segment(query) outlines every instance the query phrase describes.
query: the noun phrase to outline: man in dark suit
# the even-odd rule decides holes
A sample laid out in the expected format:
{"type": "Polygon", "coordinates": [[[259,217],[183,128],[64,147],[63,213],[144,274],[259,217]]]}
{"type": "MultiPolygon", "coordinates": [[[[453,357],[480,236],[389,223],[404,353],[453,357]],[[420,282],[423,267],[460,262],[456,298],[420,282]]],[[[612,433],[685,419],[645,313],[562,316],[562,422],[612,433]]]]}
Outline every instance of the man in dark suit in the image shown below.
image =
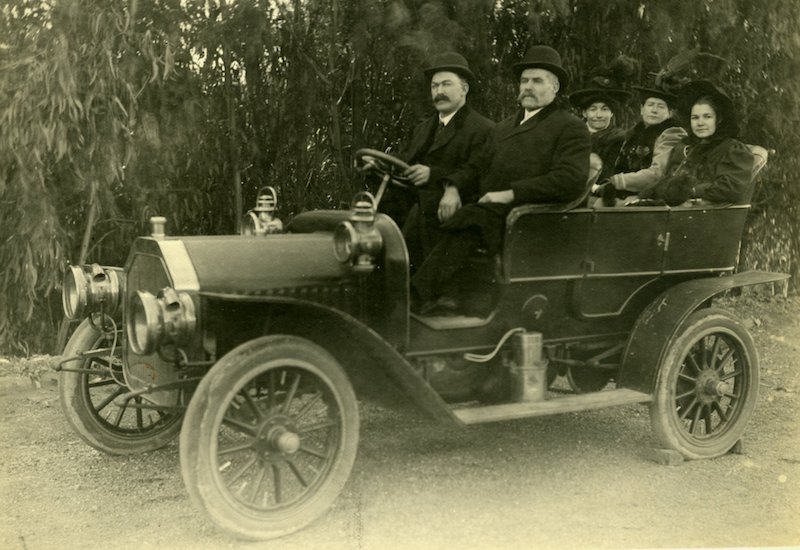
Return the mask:
{"type": "Polygon", "coordinates": [[[442,226],[445,234],[412,279],[416,311],[423,315],[443,315],[461,311],[454,279],[477,248],[482,248],[495,255],[501,248],[506,216],[513,206],[528,203],[567,203],[578,198],[585,192],[589,170],[590,138],[584,123],[559,105],[555,97],[568,83],[568,74],[562,66],[560,55],[548,46],[533,46],[513,68],[520,84],[518,99],[522,109],[496,125],[485,151],[475,168],[481,171],[479,184],[475,187],[445,178],[445,185],[457,186],[462,197],[475,193],[478,198],[477,204],[469,204],[460,209],[442,226]]]}
{"type": "Polygon", "coordinates": [[[475,78],[464,57],[453,51],[434,56],[423,72],[430,85],[432,102],[437,112],[417,125],[402,157],[411,167],[404,173],[416,187],[416,200],[404,223],[403,230],[409,250],[412,268],[418,267],[431,251],[441,236],[440,224],[452,216],[465,201],[458,189],[471,186],[477,177],[473,165],[477,165],[476,158],[485,145],[494,123],[465,104],[470,84],[475,78]],[[446,190],[442,182],[446,180],[451,184],[446,190]]]}

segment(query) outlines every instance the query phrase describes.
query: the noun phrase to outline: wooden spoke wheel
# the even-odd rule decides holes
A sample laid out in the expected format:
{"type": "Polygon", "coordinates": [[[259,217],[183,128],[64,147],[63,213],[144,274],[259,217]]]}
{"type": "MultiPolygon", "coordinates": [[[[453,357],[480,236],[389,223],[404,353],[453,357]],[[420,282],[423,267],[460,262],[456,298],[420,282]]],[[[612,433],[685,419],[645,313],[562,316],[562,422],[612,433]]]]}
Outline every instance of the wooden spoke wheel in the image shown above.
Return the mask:
{"type": "Polygon", "coordinates": [[[356,397],[344,371],[333,356],[319,346],[301,338],[289,336],[267,336],[245,343],[225,355],[203,378],[189,404],[180,438],[181,470],[191,500],[221,528],[239,537],[256,540],[278,537],[302,528],[327,510],[343,488],[355,459],[359,435],[359,421],[356,397]]]}
{"type": "Polygon", "coordinates": [[[178,435],[181,425],[181,415],[173,411],[169,412],[139,407],[145,402],[143,397],[136,397],[119,406],[115,399],[131,390],[124,381],[121,344],[122,327],[113,327],[109,332],[102,332],[86,318],[78,327],[65,347],[64,358],[79,357],[64,364],[64,368],[59,377],[60,404],[67,420],[83,440],[93,447],[110,454],[122,455],[146,452],[162,447],[178,435]],[[72,372],[67,369],[80,369],[84,372],[72,372]]]}
{"type": "Polygon", "coordinates": [[[692,314],[682,326],[670,344],[658,373],[654,398],[650,408],[651,425],[663,445],[681,452],[687,458],[708,458],[726,454],[740,438],[756,404],[759,380],[758,358],[751,336],[736,318],[727,312],[719,309],[703,309],[692,314]]]}

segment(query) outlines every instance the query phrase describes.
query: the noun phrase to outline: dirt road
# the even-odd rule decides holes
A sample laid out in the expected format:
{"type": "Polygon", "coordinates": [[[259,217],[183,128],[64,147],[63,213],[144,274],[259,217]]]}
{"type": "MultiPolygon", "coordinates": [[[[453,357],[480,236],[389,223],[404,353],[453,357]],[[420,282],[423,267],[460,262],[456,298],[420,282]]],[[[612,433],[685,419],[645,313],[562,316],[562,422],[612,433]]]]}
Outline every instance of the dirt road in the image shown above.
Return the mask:
{"type": "Polygon", "coordinates": [[[434,424],[363,406],[362,440],[354,471],[335,507],[310,527],[294,535],[271,542],[242,543],[219,532],[191,507],[181,480],[176,443],[160,451],[133,457],[109,457],[86,446],[70,431],[60,412],[56,388],[42,366],[53,359],[0,360],[0,548],[5,549],[215,549],[219,548],[286,549],[427,549],[608,548],[800,546],[800,302],[791,300],[763,304],[751,302],[738,311],[755,335],[762,362],[761,396],[741,453],[717,459],[666,466],[650,461],[648,451],[656,444],[645,407],[628,407],[479,426],[458,432],[449,432],[434,424]]]}

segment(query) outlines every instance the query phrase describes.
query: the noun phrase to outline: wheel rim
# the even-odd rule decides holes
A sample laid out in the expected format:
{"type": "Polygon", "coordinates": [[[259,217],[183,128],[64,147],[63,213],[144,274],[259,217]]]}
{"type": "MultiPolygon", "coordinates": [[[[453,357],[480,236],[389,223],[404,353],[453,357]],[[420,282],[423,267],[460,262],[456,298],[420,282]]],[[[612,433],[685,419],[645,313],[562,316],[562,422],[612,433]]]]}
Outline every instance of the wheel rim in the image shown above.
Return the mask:
{"type": "Polygon", "coordinates": [[[120,347],[118,343],[122,335],[121,331],[117,331],[116,338],[113,333],[100,334],[91,349],[110,348],[110,355],[87,358],[82,366],[83,369],[90,369],[96,372],[80,374],[80,384],[83,394],[83,398],[96,423],[101,429],[118,437],[133,440],[148,438],[159,432],[168,429],[180,416],[152,409],[142,409],[136,405],[142,405],[144,401],[142,397],[135,397],[118,406],[116,398],[129,391],[129,387],[125,384],[123,374],[123,364],[120,347]]]}
{"type": "Polygon", "coordinates": [[[229,400],[217,430],[216,444],[212,450],[212,464],[217,483],[222,492],[234,505],[262,514],[300,505],[313,496],[328,476],[343,445],[342,427],[340,419],[341,407],[328,382],[306,364],[269,366],[242,383],[229,400]]]}
{"type": "Polygon", "coordinates": [[[735,427],[745,407],[751,383],[750,360],[742,343],[733,332],[714,332],[703,336],[690,345],[676,374],[673,399],[673,422],[678,426],[683,437],[699,446],[712,443],[725,435],[735,427]]]}

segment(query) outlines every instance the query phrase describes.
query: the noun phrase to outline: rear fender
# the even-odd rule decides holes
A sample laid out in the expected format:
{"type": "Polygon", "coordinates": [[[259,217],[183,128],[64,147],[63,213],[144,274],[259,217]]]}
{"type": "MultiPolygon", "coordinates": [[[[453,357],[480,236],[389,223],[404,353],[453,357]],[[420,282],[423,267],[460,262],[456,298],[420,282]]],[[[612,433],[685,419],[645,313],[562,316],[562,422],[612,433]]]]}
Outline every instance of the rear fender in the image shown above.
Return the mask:
{"type": "MultiPolygon", "coordinates": [[[[289,334],[305,338],[318,344],[334,355],[347,372],[359,398],[393,408],[408,408],[414,405],[436,420],[461,424],[441,398],[402,355],[376,332],[351,315],[326,305],[285,297],[264,296],[258,297],[205,293],[205,297],[209,299],[208,311],[223,312],[226,320],[245,319],[259,325],[242,337],[246,340],[267,334],[289,334]]],[[[231,325],[224,319],[218,319],[218,326],[231,325]]]]}
{"type": "Polygon", "coordinates": [[[676,336],[682,323],[707,300],[720,293],[730,289],[785,280],[790,276],[786,274],[757,271],[749,271],[730,276],[696,279],[675,285],[663,293],[646,307],[640,315],[629,337],[623,356],[622,364],[617,383],[618,387],[649,393],[653,393],[657,371],[670,344],[676,336]]]}

